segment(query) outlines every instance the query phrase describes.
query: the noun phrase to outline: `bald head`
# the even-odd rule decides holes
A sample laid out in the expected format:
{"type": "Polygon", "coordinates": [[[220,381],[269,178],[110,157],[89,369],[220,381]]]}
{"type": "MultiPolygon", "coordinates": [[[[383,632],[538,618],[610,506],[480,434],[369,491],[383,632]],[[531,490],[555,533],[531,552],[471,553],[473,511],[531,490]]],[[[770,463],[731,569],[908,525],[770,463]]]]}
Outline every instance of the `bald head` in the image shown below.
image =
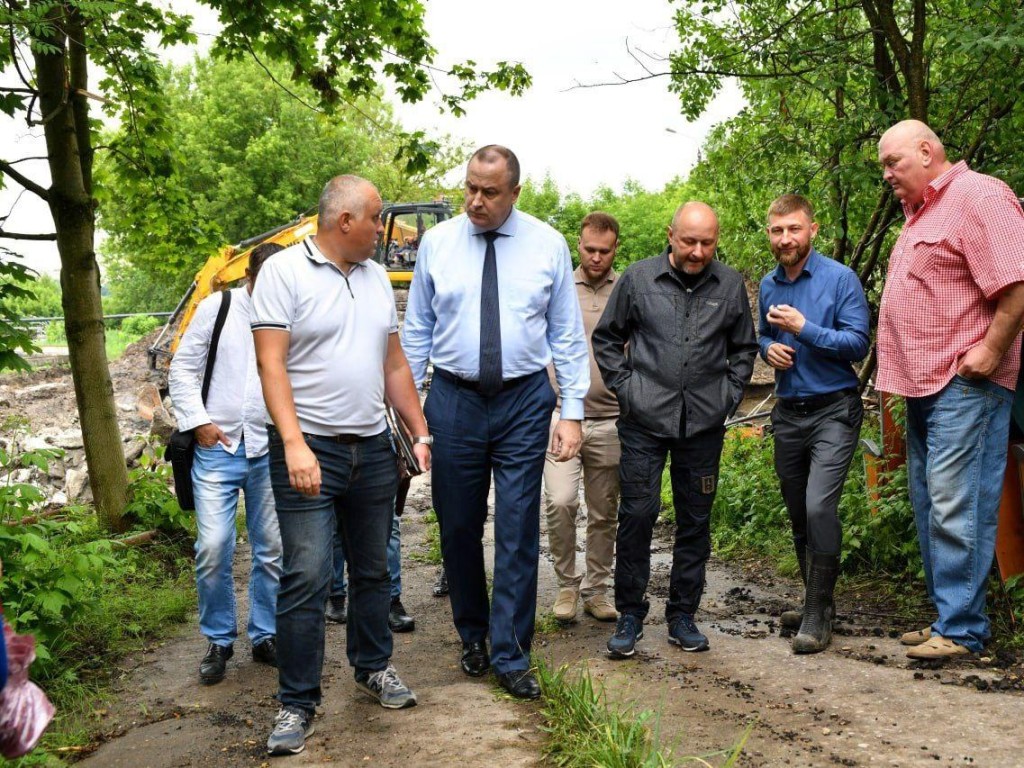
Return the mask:
{"type": "Polygon", "coordinates": [[[719,226],[717,214],[711,206],[700,201],[689,201],[679,206],[673,215],[672,228],[684,221],[690,224],[698,224],[702,226],[713,226],[717,237],[719,226]]]}
{"type": "Polygon", "coordinates": [[[942,175],[951,165],[947,159],[944,147],[938,136],[923,122],[916,120],[906,120],[894,125],[883,134],[879,142],[879,160],[883,167],[883,177],[892,187],[898,198],[911,205],[918,205],[923,198],[924,191],[930,182],[942,175]]]}
{"type": "Polygon", "coordinates": [[[696,275],[703,271],[714,257],[717,247],[719,232],[719,221],[714,209],[705,203],[698,201],[690,201],[680,206],[676,211],[668,231],[670,250],[670,261],[675,268],[691,275],[696,275]]]}
{"type": "Polygon", "coordinates": [[[920,120],[905,120],[894,125],[884,132],[879,142],[880,146],[887,141],[908,141],[925,140],[941,146],[939,138],[929,126],[920,120]]]}
{"type": "Polygon", "coordinates": [[[325,186],[319,199],[318,212],[319,216],[318,229],[324,231],[336,228],[342,213],[346,211],[355,216],[361,215],[370,201],[380,198],[373,184],[364,178],[354,175],[341,175],[331,179],[325,186]]]}

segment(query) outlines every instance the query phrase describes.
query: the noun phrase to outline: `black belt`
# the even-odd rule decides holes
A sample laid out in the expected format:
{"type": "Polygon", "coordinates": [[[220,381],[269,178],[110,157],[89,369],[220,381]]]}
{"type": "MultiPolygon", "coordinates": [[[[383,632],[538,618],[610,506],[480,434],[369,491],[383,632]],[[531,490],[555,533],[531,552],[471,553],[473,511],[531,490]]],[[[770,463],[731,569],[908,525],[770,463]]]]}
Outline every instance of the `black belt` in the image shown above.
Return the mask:
{"type": "MultiPolygon", "coordinates": [[[[302,433],[304,437],[314,439],[345,444],[352,444],[362,442],[377,436],[375,435],[366,436],[347,433],[332,435],[322,435],[310,433],[302,433]]],[[[268,432],[277,432],[276,427],[272,424],[267,424],[267,428],[268,432]]]]}
{"type": "Polygon", "coordinates": [[[786,410],[801,415],[806,415],[818,411],[847,397],[858,392],[854,387],[842,390],[805,398],[795,398],[779,399],[779,405],[786,410]]]}
{"type": "Polygon", "coordinates": [[[352,444],[362,442],[370,439],[376,436],[366,436],[354,434],[321,435],[309,433],[303,433],[304,437],[313,439],[346,444],[352,444]]]}
{"type": "MultiPolygon", "coordinates": [[[[464,379],[446,370],[435,368],[433,374],[448,381],[461,388],[465,388],[478,393],[480,392],[480,382],[477,380],[464,379]]],[[[504,391],[524,382],[545,369],[541,369],[541,371],[509,379],[503,380],[500,391],[504,391]]]]}

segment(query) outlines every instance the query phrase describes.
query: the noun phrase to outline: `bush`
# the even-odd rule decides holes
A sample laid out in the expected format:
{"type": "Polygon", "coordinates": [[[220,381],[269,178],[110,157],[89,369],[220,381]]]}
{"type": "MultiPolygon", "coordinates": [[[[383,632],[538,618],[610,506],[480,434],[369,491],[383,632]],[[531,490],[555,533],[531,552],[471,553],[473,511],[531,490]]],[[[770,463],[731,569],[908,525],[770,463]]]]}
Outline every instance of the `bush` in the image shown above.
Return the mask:
{"type": "Polygon", "coordinates": [[[46,343],[52,345],[65,345],[67,341],[65,326],[63,319],[55,321],[51,321],[46,325],[45,332],[46,343]]]}
{"type": "Polygon", "coordinates": [[[137,340],[146,335],[162,324],[161,320],[155,317],[148,315],[137,315],[123,319],[121,326],[122,333],[137,340]]]}
{"type": "Polygon", "coordinates": [[[65,519],[37,519],[29,525],[20,521],[38,514],[45,500],[44,494],[32,484],[13,481],[17,469],[33,467],[45,472],[50,461],[59,457],[61,451],[43,450],[14,454],[0,449],[0,531],[0,556],[4,565],[3,583],[0,587],[5,616],[17,631],[35,634],[38,658],[44,672],[71,626],[76,625],[80,612],[90,604],[92,593],[102,580],[106,568],[111,565],[111,541],[96,540],[95,518],[74,507],[65,519]]]}
{"type": "MultiPolygon", "coordinates": [[[[725,555],[735,552],[751,552],[780,558],[780,571],[789,574],[798,573],[791,538],[791,527],[774,469],[774,441],[770,438],[741,437],[737,431],[730,431],[726,437],[722,458],[719,487],[712,513],[712,538],[716,551],[725,555]]],[[[921,562],[907,488],[906,468],[901,468],[882,480],[880,501],[872,504],[867,495],[862,448],[858,446],[851,465],[840,503],[839,514],[843,529],[843,563],[845,572],[883,572],[895,575],[919,576],[921,571],[921,562]]],[[[867,425],[861,432],[866,436],[877,437],[877,429],[867,425]]]]}
{"type": "Polygon", "coordinates": [[[173,472],[170,464],[163,461],[165,447],[155,446],[152,457],[149,453],[143,453],[139,458],[140,465],[129,472],[129,499],[125,512],[140,528],[155,529],[170,533],[192,532],[193,516],[182,510],[170,485],[173,472]]]}

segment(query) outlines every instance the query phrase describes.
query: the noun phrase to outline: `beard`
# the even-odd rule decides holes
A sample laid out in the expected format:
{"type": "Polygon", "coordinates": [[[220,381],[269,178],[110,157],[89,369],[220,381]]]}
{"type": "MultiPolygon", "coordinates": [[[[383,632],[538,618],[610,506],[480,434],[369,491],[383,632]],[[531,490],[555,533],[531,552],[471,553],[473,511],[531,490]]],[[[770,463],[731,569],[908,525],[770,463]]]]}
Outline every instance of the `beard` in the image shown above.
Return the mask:
{"type": "Polygon", "coordinates": [[[809,255],[812,246],[809,242],[805,247],[799,246],[787,252],[777,247],[771,246],[771,250],[778,263],[785,267],[790,267],[799,263],[809,255]]]}

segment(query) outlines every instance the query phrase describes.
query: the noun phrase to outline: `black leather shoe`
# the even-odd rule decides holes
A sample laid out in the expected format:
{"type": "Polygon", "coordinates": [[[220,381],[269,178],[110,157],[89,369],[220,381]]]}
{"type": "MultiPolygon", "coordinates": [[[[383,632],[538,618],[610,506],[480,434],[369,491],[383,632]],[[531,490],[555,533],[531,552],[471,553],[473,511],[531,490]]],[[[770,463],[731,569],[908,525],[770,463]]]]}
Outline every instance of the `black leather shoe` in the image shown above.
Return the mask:
{"type": "Polygon", "coordinates": [[[325,618],[329,621],[342,624],[346,623],[347,618],[346,607],[346,595],[333,595],[328,598],[325,614],[325,618]]]}
{"type": "Polygon", "coordinates": [[[439,570],[436,582],[433,586],[432,592],[435,597],[443,597],[449,595],[449,586],[445,568],[442,566],[439,570]]]}
{"type": "Polygon", "coordinates": [[[410,632],[415,629],[415,622],[413,618],[409,616],[399,597],[392,598],[389,613],[389,625],[392,632],[397,633],[410,632]]]}
{"type": "Polygon", "coordinates": [[[211,643],[200,665],[200,682],[208,686],[219,682],[224,679],[226,670],[226,663],[233,655],[233,645],[221,646],[211,643]]]}
{"type": "Polygon", "coordinates": [[[497,675],[499,682],[503,688],[513,696],[522,699],[535,699],[540,697],[541,693],[539,684],[532,672],[526,671],[514,671],[497,675]]]}
{"type": "Polygon", "coordinates": [[[461,659],[461,666],[463,671],[468,675],[474,677],[479,677],[485,674],[490,666],[489,657],[485,641],[478,642],[463,643],[463,651],[461,659]]]}
{"type": "Polygon", "coordinates": [[[269,637],[252,647],[252,657],[254,662],[266,664],[273,667],[277,667],[276,646],[276,639],[273,637],[269,637]]]}

